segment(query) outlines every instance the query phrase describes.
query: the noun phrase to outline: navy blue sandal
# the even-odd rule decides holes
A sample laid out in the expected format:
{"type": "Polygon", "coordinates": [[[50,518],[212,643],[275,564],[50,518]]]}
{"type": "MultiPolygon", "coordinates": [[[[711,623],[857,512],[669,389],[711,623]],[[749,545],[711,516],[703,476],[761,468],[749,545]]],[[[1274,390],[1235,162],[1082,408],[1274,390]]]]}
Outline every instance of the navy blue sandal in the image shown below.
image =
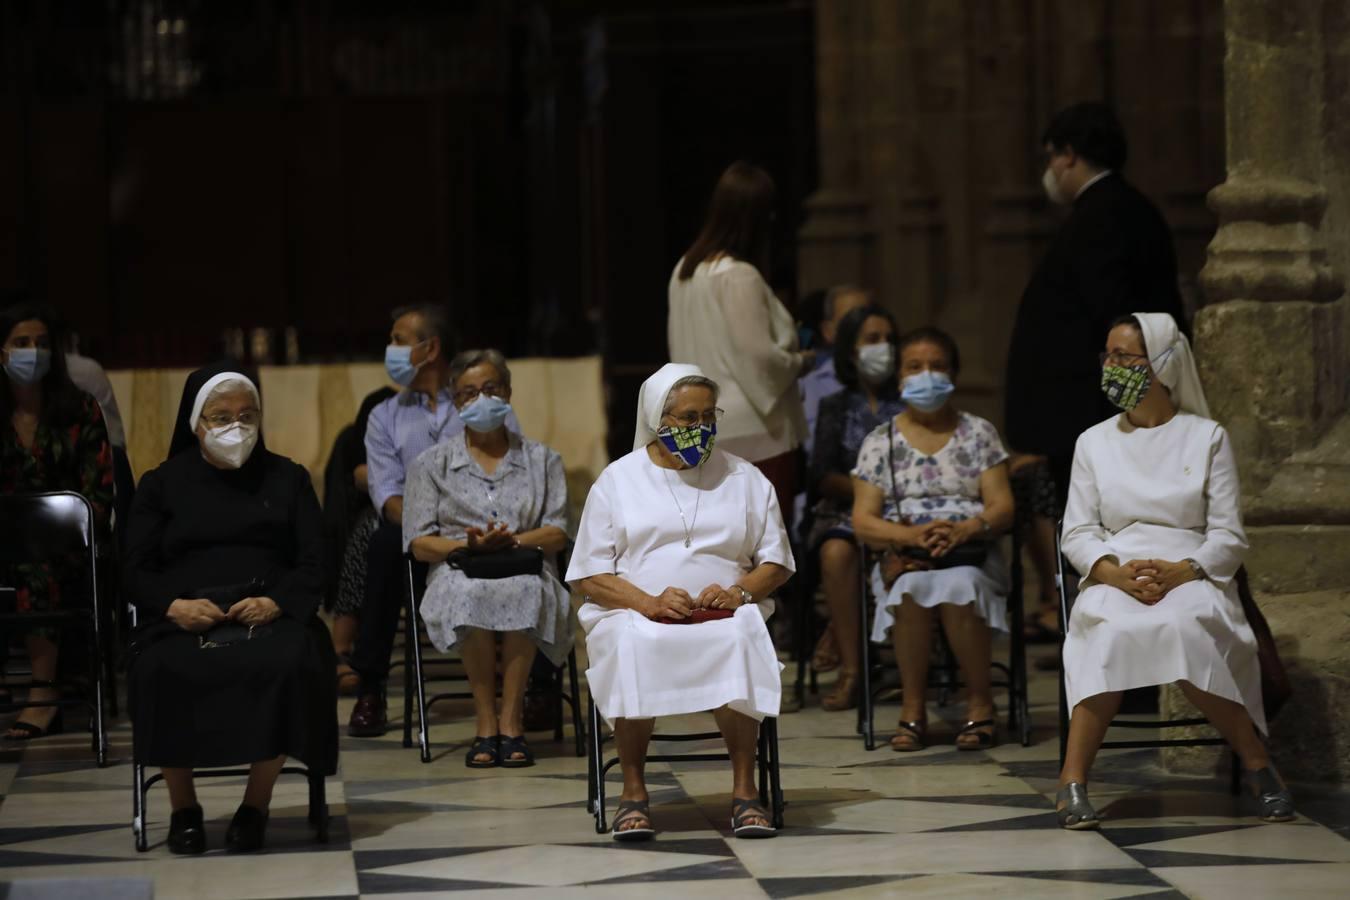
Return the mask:
{"type": "Polygon", "coordinates": [[[475,736],[474,741],[467,753],[465,759],[465,767],[480,769],[499,767],[501,748],[500,743],[501,735],[495,735],[489,737],[475,736]],[[490,756],[490,760],[480,760],[475,757],[486,755],[490,756]]]}
{"type": "Polygon", "coordinates": [[[535,762],[534,754],[528,744],[524,735],[516,736],[499,735],[501,743],[499,758],[501,766],[507,768],[521,768],[533,766],[535,762]],[[520,758],[513,758],[516,754],[520,754],[520,758]]]}

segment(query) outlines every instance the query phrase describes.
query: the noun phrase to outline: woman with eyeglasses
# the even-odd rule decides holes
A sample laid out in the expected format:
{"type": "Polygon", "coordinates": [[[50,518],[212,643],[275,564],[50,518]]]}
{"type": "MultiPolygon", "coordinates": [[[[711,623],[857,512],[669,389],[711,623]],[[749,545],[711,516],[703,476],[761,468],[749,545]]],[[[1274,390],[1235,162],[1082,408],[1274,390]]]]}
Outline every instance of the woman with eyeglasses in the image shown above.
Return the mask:
{"type": "Polygon", "coordinates": [[[774,605],[770,595],[791,577],[795,565],[776,496],[769,481],[749,462],[715,447],[720,427],[719,385],[694,366],[671,363],[650,377],[640,388],[633,451],[607,467],[588,494],[566,580],[587,597],[579,613],[590,664],[586,678],[599,712],[613,725],[624,785],[612,831],[616,841],[642,841],[655,835],[644,777],[645,757],[656,717],[711,711],[726,742],[732,765],[731,826],[736,837],[771,837],[775,832],[755,786],[755,760],[759,721],[780,714],[781,669],[765,622],[774,605]]]}
{"type": "MultiPolygon", "coordinates": [[[[94,398],[79,390],[70,379],[55,316],[44,306],[21,301],[0,313],[0,488],[4,494],[62,491],[77,491],[92,504],[99,541],[106,541],[113,500],[113,474],[111,449],[100,408],[94,398]]],[[[81,560],[68,563],[26,563],[0,570],[0,584],[15,586],[17,612],[50,612],[77,600],[86,566],[81,560]]],[[[24,635],[32,673],[28,704],[59,700],[56,684],[58,656],[57,632],[39,627],[24,635]]],[[[4,733],[7,741],[28,741],[61,731],[63,723],[59,706],[28,706],[4,733]]],[[[0,702],[10,701],[7,689],[0,697],[0,702]]]]}
{"type": "Polygon", "coordinates": [[[1137,313],[1114,322],[1102,358],[1101,389],[1121,413],[1085,431],[1077,440],[1061,541],[1065,557],[1084,578],[1071,611],[1063,653],[1066,695],[1071,717],[1057,803],[1059,825],[1070,830],[1098,829],[1101,819],[1088,800],[1087,787],[1092,763],[1126,689],[1174,683],[1234,747],[1265,821],[1281,822],[1295,819],[1292,796],[1273,767],[1261,735],[1267,734],[1256,640],[1242,609],[1235,578],[1248,546],[1241,519],[1238,471],[1226,429],[1211,419],[1188,341],[1168,313],[1137,313]]]}
{"type": "Polygon", "coordinates": [[[490,349],[464,351],[452,360],[449,372],[451,395],[466,430],[420,455],[409,471],[404,493],[403,532],[405,545],[419,561],[431,564],[420,610],[433,644],[442,651],[455,648],[462,658],[473,695],[477,734],[464,760],[467,768],[528,767],[535,761],[524,732],[524,693],[537,649],[556,667],[564,664],[572,645],[572,620],[568,591],[557,576],[556,555],[567,547],[567,496],[565,474],[560,454],[545,445],[522,437],[505,426],[511,410],[511,373],[501,352],[490,349]],[[497,638],[501,638],[501,707],[497,708],[497,638]],[[476,573],[474,564],[506,567],[489,576],[476,573]],[[540,551],[532,556],[510,552],[527,548],[540,551]]]}
{"type": "Polygon", "coordinates": [[[128,681],[135,761],[162,769],[172,810],[167,847],[175,854],[199,854],[207,848],[203,811],[195,791],[193,769],[250,765],[244,796],[225,834],[226,850],[245,853],[263,847],[273,787],[287,757],[296,758],[317,773],[334,774],[338,752],[333,647],[317,612],[323,596],[321,511],[306,469],[268,450],[263,441],[261,399],[255,381],[226,363],[194,371],[186,380],[167,460],[143,476],[131,509],[123,589],[142,617],[131,642],[128,681]]]}

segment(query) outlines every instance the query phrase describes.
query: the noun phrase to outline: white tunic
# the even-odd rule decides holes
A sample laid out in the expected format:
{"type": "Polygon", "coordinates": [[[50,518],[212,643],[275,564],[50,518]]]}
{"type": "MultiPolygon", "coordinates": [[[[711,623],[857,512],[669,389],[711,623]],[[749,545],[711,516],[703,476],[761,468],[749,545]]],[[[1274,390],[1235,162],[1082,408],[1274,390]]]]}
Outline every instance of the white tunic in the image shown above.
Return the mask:
{"type": "Polygon", "coordinates": [[[1248,547],[1241,521],[1238,473],[1226,431],[1212,420],[1180,412],[1170,422],[1154,428],[1134,428],[1123,414],[1098,424],[1078,437],[1063,530],[1063,553],[1080,573],[1087,573],[1098,560],[1110,556],[1121,564],[1135,559],[1196,560],[1209,578],[1186,583],[1152,606],[1142,604],[1123,591],[1086,578],[1072,610],[1063,655],[1069,708],[1096,694],[1185,680],[1205,691],[1245,705],[1258,729],[1266,731],[1255,637],[1243,613],[1233,579],[1248,547]]]}
{"type": "MultiPolygon", "coordinates": [[[[727,587],[760,564],[773,563],[795,570],[788,539],[772,485],[752,464],[717,449],[700,469],[676,471],[656,466],[642,447],[609,465],[592,488],[586,502],[566,578],[570,584],[598,574],[615,574],[651,595],[676,586],[696,597],[712,583],[727,587]],[[682,507],[690,528],[690,547],[678,510],[682,507]]],[[[782,671],[765,622],[773,607],[770,601],[740,607],[732,618],[693,625],[659,624],[630,609],[607,609],[588,600],[579,611],[589,657],[588,686],[606,720],[687,714],[727,706],[758,719],[779,714],[782,671]]]]}

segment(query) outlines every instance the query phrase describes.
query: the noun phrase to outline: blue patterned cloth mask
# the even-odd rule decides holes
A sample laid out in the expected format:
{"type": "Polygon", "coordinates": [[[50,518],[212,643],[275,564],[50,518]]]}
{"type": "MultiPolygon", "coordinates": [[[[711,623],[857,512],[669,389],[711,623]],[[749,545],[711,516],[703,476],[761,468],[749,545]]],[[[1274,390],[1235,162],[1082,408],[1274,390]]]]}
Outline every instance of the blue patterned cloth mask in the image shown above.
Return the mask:
{"type": "Polygon", "coordinates": [[[693,468],[702,465],[711,454],[715,443],[716,433],[716,423],[691,426],[664,426],[658,430],[657,435],[665,448],[672,454],[680,458],[688,467],[693,468]]]}

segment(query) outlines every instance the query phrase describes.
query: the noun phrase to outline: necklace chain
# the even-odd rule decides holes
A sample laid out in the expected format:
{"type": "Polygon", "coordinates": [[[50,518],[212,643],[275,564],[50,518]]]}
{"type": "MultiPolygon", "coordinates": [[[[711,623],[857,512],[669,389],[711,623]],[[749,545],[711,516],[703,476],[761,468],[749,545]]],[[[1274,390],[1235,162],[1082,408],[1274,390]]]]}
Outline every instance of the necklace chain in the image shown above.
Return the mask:
{"type": "Polygon", "coordinates": [[[677,508],[685,534],[684,547],[690,548],[692,540],[692,530],[696,525],[701,498],[701,486],[703,467],[700,466],[696,487],[697,491],[692,523],[687,521],[682,507],[674,491],[670,471],[666,468],[666,485],[677,508]]]}

